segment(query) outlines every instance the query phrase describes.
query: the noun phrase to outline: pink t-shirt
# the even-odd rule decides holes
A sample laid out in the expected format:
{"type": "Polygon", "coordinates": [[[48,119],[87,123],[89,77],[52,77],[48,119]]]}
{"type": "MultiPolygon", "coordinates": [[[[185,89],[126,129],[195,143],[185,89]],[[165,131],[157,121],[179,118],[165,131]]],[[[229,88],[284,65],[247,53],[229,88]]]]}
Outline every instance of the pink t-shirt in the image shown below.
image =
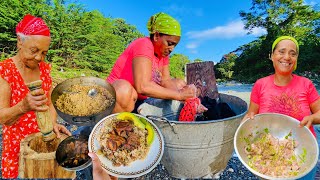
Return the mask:
{"type": "MultiPolygon", "coordinates": [[[[115,63],[111,72],[107,79],[108,82],[111,83],[118,79],[124,79],[128,81],[134,86],[133,72],[132,67],[132,62],[134,58],[139,57],[145,57],[151,61],[152,61],[152,80],[158,84],[160,84],[161,80],[161,73],[159,69],[164,66],[169,64],[169,56],[160,58],[160,59],[154,55],[154,47],[149,37],[145,37],[143,38],[139,38],[133,41],[125,50],[119,57],[115,63]]],[[[148,97],[140,95],[139,94],[139,99],[145,99],[148,97]]]]}
{"type": "MultiPolygon", "coordinates": [[[[290,116],[299,120],[300,121],[306,116],[311,114],[310,104],[314,102],[320,98],[317,91],[311,80],[297,75],[293,75],[292,81],[286,86],[278,86],[274,84],[274,75],[271,75],[257,80],[253,87],[251,95],[251,101],[259,105],[259,113],[267,113],[267,112],[284,114],[290,116]]],[[[310,129],[315,136],[314,130],[312,125],[310,129]]]]}

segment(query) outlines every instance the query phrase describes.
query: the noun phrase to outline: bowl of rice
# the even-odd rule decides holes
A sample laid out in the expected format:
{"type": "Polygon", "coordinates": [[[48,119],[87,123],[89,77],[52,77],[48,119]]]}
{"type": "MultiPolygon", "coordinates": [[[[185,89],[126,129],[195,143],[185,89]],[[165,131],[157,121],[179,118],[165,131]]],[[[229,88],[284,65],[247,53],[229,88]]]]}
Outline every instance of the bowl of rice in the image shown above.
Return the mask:
{"type": "Polygon", "coordinates": [[[116,100],[116,93],[113,87],[107,82],[103,79],[95,77],[77,77],[68,79],[58,84],[53,90],[51,97],[52,102],[58,114],[62,119],[71,124],[79,126],[94,126],[98,121],[107,116],[111,114],[114,108],[116,100]],[[93,88],[97,91],[96,95],[90,97],[89,93],[93,88]]]}
{"type": "Polygon", "coordinates": [[[235,151],[239,159],[245,167],[258,177],[265,179],[298,179],[305,176],[307,174],[316,166],[319,154],[319,149],[317,141],[315,137],[307,127],[299,127],[299,121],[289,116],[276,113],[264,113],[255,115],[253,119],[248,119],[241,123],[235,134],[234,141],[234,145],[235,151]]]}

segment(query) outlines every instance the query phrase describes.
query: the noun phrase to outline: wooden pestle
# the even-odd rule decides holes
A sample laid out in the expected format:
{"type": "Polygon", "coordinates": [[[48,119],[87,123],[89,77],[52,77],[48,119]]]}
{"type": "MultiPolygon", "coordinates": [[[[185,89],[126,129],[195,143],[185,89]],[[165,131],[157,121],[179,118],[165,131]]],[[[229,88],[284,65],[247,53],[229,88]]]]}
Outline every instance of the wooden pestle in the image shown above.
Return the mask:
{"type": "MultiPolygon", "coordinates": [[[[43,136],[43,141],[51,141],[57,137],[53,131],[53,123],[51,119],[50,118],[50,114],[49,110],[48,110],[44,112],[40,112],[36,111],[36,116],[38,125],[41,132],[43,136]]],[[[32,91],[39,89],[41,89],[42,84],[42,80],[38,80],[27,84],[27,86],[32,94],[33,94],[32,91]]]]}

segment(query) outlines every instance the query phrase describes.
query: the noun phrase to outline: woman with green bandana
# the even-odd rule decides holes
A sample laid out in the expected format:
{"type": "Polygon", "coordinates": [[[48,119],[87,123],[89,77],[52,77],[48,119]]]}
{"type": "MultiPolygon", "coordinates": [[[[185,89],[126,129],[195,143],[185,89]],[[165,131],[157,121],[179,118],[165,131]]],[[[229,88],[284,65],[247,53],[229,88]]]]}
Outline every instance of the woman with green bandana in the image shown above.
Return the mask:
{"type": "MultiPolygon", "coordinates": [[[[266,77],[257,80],[253,87],[250,98],[250,103],[248,111],[243,120],[243,121],[249,118],[253,119],[254,114],[267,113],[281,113],[292,117],[300,121],[300,126],[307,126],[316,137],[316,135],[312,124],[320,124],[320,97],[312,81],[304,77],[292,73],[297,67],[297,63],[299,52],[299,45],[296,39],[290,36],[282,36],[277,38],[272,45],[272,52],[270,59],[273,63],[275,73],[266,77]]],[[[316,167],[309,173],[302,179],[314,179],[316,171],[316,167]]]]}
{"type": "Polygon", "coordinates": [[[112,84],[116,91],[116,105],[113,112],[132,111],[136,103],[136,107],[148,97],[151,97],[161,99],[184,100],[195,96],[196,90],[195,85],[187,86],[183,80],[171,78],[169,70],[169,56],[179,42],[181,35],[181,30],[179,22],[169,15],[161,12],[154,15],[148,20],[147,27],[151,36],[149,37],[138,38],[131,43],[119,57],[115,63],[111,72],[107,79],[108,82],[112,84]]]}

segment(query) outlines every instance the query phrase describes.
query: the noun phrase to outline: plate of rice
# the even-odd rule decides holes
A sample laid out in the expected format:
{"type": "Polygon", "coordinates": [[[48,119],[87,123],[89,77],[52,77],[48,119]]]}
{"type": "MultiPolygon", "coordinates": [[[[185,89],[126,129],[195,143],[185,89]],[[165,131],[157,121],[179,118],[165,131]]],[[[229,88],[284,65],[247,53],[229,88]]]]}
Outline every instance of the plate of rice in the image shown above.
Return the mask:
{"type": "Polygon", "coordinates": [[[94,127],[89,137],[88,143],[90,152],[96,153],[100,160],[102,166],[110,175],[121,178],[133,178],[142,176],[153,170],[159,163],[162,157],[164,149],[164,139],[158,127],[150,120],[143,116],[137,114],[125,112],[126,113],[120,113],[109,115],[98,122],[94,127]]]}

